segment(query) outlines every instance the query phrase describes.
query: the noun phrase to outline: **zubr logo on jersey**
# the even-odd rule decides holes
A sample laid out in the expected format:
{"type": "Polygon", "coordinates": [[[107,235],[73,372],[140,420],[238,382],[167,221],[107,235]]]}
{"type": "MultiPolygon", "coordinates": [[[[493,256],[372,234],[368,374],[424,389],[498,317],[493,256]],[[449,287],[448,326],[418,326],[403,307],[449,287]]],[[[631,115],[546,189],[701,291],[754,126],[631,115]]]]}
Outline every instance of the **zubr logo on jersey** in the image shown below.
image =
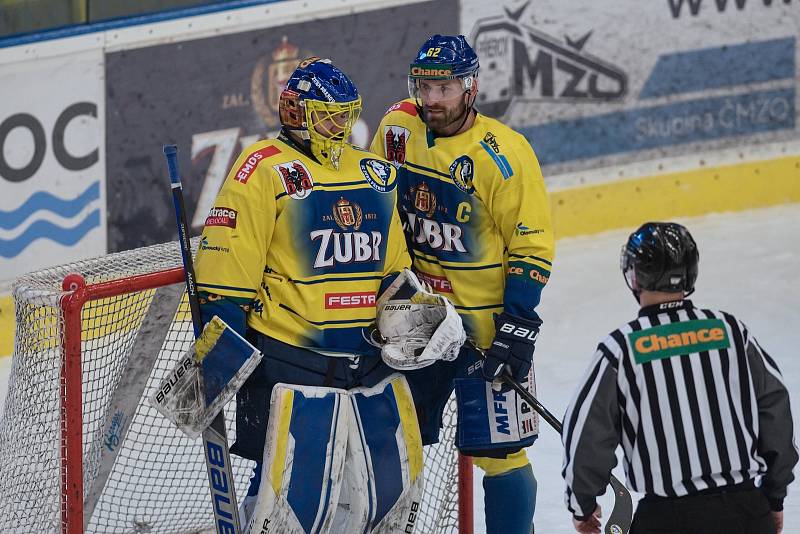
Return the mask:
{"type": "Polygon", "coordinates": [[[368,158],[360,160],[360,168],[366,180],[372,188],[379,192],[384,193],[392,191],[396,184],[396,176],[393,172],[392,165],[387,162],[375,159],[368,158]]]}
{"type": "Polygon", "coordinates": [[[377,215],[373,213],[364,214],[360,205],[343,197],[332,206],[332,216],[324,216],[328,220],[332,219],[343,232],[338,232],[331,228],[311,231],[309,235],[312,242],[318,242],[318,248],[314,263],[314,268],[327,268],[342,264],[370,262],[381,261],[380,246],[384,238],[380,231],[357,231],[361,226],[364,219],[376,219],[377,215]]]}
{"type": "Polygon", "coordinates": [[[408,129],[400,126],[392,125],[387,125],[384,130],[385,155],[388,160],[398,167],[405,163],[406,151],[407,144],[411,134],[408,129]]]}
{"type": "Polygon", "coordinates": [[[425,182],[421,182],[416,187],[412,187],[409,192],[410,196],[413,200],[415,209],[425,214],[424,218],[415,213],[405,212],[415,243],[427,243],[433,250],[441,250],[449,252],[455,251],[464,253],[468,252],[462,241],[463,231],[461,227],[451,223],[441,222],[431,218],[435,213],[437,205],[436,196],[425,182]]]}
{"type": "Polygon", "coordinates": [[[481,59],[481,90],[478,96],[478,102],[483,112],[491,116],[502,116],[515,99],[532,100],[544,100],[567,99],[574,101],[614,101],[625,97],[628,83],[627,74],[618,67],[595,57],[585,50],[592,34],[592,30],[580,36],[560,38],[542,33],[523,21],[523,15],[534,2],[527,2],[515,11],[504,7],[504,15],[479,20],[473,29],[471,41],[481,59]]]}
{"type": "Polygon", "coordinates": [[[313,180],[311,174],[305,165],[299,160],[294,160],[289,162],[278,164],[273,167],[279,173],[286,193],[293,199],[300,200],[307,198],[311,193],[313,189],[313,180]]]}

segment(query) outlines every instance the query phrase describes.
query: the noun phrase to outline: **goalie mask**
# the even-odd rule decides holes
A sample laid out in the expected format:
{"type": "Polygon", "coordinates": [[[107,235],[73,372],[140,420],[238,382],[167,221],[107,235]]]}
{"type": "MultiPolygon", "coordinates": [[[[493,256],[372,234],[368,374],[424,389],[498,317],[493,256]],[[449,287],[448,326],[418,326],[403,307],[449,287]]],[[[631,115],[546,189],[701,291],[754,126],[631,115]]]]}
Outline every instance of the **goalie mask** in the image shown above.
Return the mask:
{"type": "Polygon", "coordinates": [[[381,357],[387,365],[397,370],[411,370],[425,367],[439,360],[454,361],[467,337],[461,319],[452,304],[444,297],[434,293],[424,286],[410,270],[405,269],[383,293],[377,301],[377,326],[383,341],[381,348],[381,357]]]}
{"type": "Polygon", "coordinates": [[[289,79],[286,87],[280,96],[279,109],[281,123],[286,130],[293,132],[302,139],[306,147],[322,165],[338,170],[340,155],[362,110],[362,100],[354,83],[327,59],[312,57],[301,62],[289,79]]]}

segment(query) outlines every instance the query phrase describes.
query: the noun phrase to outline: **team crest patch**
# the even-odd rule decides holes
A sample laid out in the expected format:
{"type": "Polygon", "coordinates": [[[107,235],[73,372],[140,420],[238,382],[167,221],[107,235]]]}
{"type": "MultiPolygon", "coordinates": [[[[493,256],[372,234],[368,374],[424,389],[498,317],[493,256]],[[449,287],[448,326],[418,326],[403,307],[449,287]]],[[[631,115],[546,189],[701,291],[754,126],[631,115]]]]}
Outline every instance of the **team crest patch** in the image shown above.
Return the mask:
{"type": "Polygon", "coordinates": [[[422,212],[425,212],[428,217],[432,217],[435,211],[437,202],[436,197],[429,189],[426,183],[422,181],[414,190],[412,187],[412,192],[414,196],[414,205],[416,209],[422,212]]]}
{"type": "Polygon", "coordinates": [[[295,160],[288,162],[273,166],[279,173],[286,193],[292,198],[299,200],[307,198],[311,193],[313,189],[313,182],[311,174],[300,160],[295,160]]]}
{"type": "Polygon", "coordinates": [[[385,161],[369,158],[361,159],[360,167],[365,178],[372,188],[382,193],[386,193],[392,191],[396,184],[396,176],[393,172],[392,165],[385,161]]]}
{"type": "Polygon", "coordinates": [[[363,220],[363,213],[361,208],[358,204],[342,198],[333,205],[333,217],[338,226],[344,230],[351,228],[354,230],[359,230],[363,220]]]}
{"type": "Polygon", "coordinates": [[[385,134],[384,132],[386,158],[398,167],[405,163],[406,153],[406,147],[411,133],[408,129],[394,125],[389,125],[385,127],[385,134]]]}
{"type": "Polygon", "coordinates": [[[467,194],[471,194],[475,191],[473,183],[474,169],[474,164],[472,159],[468,156],[462,155],[453,162],[449,168],[450,174],[454,184],[461,190],[467,194]]]}

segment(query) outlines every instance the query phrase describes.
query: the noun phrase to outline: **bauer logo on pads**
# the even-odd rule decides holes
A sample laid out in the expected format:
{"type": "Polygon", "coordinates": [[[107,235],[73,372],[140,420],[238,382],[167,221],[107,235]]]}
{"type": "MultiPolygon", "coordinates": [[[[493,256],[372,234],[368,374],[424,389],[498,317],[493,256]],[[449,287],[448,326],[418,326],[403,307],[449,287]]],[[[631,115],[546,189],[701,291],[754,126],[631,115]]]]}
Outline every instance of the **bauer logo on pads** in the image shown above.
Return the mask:
{"type": "Polygon", "coordinates": [[[205,326],[201,335],[168,375],[163,379],[158,388],[149,399],[150,404],[171,421],[190,438],[198,437],[222,409],[233,397],[261,360],[262,354],[222,320],[215,316],[205,326]]]}

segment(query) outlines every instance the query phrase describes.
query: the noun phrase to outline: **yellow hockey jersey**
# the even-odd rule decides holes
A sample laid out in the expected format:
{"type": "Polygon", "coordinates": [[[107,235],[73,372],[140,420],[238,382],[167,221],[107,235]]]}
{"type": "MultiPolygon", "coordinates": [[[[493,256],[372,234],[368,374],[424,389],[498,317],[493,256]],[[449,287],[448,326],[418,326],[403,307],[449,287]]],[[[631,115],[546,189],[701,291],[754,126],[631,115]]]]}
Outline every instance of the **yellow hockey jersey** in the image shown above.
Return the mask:
{"type": "Polygon", "coordinates": [[[199,290],[219,295],[253,300],[247,316],[247,325],[266,335],[295,346],[322,351],[365,354],[375,351],[363,338],[362,329],[374,321],[376,294],[384,277],[411,265],[396,208],[396,170],[391,164],[374,155],[348,145],[341,154],[339,171],[324,167],[297,149],[287,138],[256,142],[242,153],[229,173],[206,220],[195,266],[199,290]]]}
{"type": "Polygon", "coordinates": [[[438,292],[448,297],[461,315],[468,333],[482,347],[488,347],[494,336],[493,315],[504,311],[526,318],[534,316],[541,292],[549,277],[554,253],[554,243],[548,198],[538,161],[528,141],[521,135],[494,119],[478,114],[472,127],[453,137],[435,137],[426,127],[413,100],[407,99],[389,107],[376,132],[370,149],[401,168],[398,179],[398,202],[413,258],[414,270],[438,292]]]}

